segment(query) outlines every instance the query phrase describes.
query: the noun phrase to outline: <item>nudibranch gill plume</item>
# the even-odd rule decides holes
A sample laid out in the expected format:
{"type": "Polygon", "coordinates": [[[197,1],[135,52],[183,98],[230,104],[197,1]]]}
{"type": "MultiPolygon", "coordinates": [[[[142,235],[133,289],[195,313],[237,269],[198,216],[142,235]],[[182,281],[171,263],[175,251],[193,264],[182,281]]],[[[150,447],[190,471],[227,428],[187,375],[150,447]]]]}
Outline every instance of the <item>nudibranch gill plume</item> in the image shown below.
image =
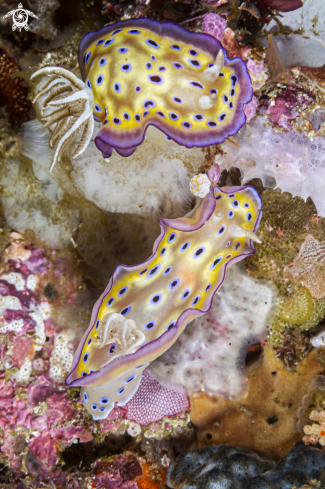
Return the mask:
{"type": "Polygon", "coordinates": [[[187,216],[177,219],[160,219],[161,233],[155,242],[152,255],[146,262],[133,266],[118,265],[106,289],[94,307],[90,325],[83,337],[75,354],[70,374],[66,380],[67,386],[81,386],[82,402],[95,419],[105,418],[115,405],[125,405],[138,388],[143,370],[174,343],[189,322],[209,311],[214,295],[223,283],[228,266],[255,252],[253,241],[260,242],[255,233],[261,217],[261,198],[253,187],[215,187],[203,198],[187,216]]]}
{"type": "MultiPolygon", "coordinates": [[[[79,64],[84,85],[78,89],[78,79],[74,80],[71,73],[65,78],[63,68],[42,68],[31,77],[49,76],[48,82],[39,91],[43,97],[42,112],[48,128],[53,123],[57,124],[53,146],[58,145],[60,138],[64,138],[68,128],[62,123],[63,118],[81,117],[83,124],[89,124],[90,110],[88,106],[81,111],[76,108],[79,102],[75,94],[80,91],[82,100],[88,94],[95,119],[103,124],[94,141],[105,157],[110,157],[114,148],[122,156],[130,156],[144,140],[148,126],[154,126],[165,134],[166,143],[173,142],[190,148],[194,146],[203,147],[223,142],[228,136],[236,134],[246,121],[243,108],[251,99],[253,94],[251,81],[244,61],[239,58],[228,59],[219,41],[210,35],[188,31],[172,22],[160,22],[144,18],[118,22],[85,35],[79,46],[79,64]],[[58,108],[53,115],[48,109],[58,108]],[[67,115],[67,106],[74,112],[67,115]]],[[[53,165],[62,155],[62,143],[55,155],[53,165]]]]}

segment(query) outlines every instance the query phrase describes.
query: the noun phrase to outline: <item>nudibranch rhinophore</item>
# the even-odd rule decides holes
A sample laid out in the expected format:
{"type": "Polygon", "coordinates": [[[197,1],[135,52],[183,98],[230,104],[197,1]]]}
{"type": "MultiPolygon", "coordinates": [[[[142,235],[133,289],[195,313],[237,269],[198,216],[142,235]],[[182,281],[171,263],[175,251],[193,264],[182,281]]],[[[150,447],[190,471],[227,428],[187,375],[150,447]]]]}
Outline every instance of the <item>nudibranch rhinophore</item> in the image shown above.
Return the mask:
{"type": "Polygon", "coordinates": [[[146,262],[133,266],[118,265],[106,289],[94,306],[90,325],[83,337],[75,354],[70,374],[65,381],[68,386],[81,386],[82,402],[95,419],[105,418],[115,405],[125,405],[138,388],[143,370],[174,343],[189,322],[209,311],[214,295],[223,283],[228,266],[255,252],[253,241],[260,242],[255,233],[261,217],[262,201],[256,190],[247,186],[246,187],[212,188],[188,215],[179,219],[160,219],[161,233],[155,242],[152,255],[146,262]]]}
{"type": "MultiPolygon", "coordinates": [[[[79,81],[71,72],[65,78],[63,69],[54,67],[44,68],[35,73],[32,78],[43,76],[50,77],[39,93],[49,96],[42,103],[42,112],[48,128],[52,123],[57,123],[53,145],[57,145],[59,132],[66,143],[71,142],[71,127],[73,118],[80,117],[88,129],[83,132],[84,140],[89,135],[89,108],[84,101],[87,91],[95,119],[103,124],[94,141],[105,157],[110,157],[114,148],[121,156],[130,156],[144,140],[147,128],[152,125],[164,133],[167,143],[171,141],[189,148],[196,146],[201,147],[222,143],[228,136],[236,134],[246,121],[243,108],[251,99],[253,94],[251,81],[244,61],[240,58],[228,59],[219,41],[210,35],[188,31],[176,24],[143,18],[121,21],[85,35],[79,46],[79,64],[84,85],[77,88],[79,81]],[[52,114],[43,112],[50,108],[59,108],[52,114]],[[66,125],[61,121],[68,117],[71,123],[66,125]],[[68,126],[69,138],[65,137],[68,126]],[[78,102],[78,89],[81,95],[78,102]]],[[[53,163],[61,157],[62,143],[55,155],[53,163]]],[[[83,140],[79,146],[85,146],[83,140]]]]}

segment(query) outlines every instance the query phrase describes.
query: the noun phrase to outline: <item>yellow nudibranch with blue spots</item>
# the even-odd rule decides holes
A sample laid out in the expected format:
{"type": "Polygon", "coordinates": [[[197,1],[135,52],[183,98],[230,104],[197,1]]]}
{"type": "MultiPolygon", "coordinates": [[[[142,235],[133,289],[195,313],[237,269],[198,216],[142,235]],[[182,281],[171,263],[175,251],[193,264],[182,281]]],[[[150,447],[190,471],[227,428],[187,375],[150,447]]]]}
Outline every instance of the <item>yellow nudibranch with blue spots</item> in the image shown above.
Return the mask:
{"type": "Polygon", "coordinates": [[[244,62],[239,58],[229,60],[219,41],[210,35],[188,31],[172,22],[160,22],[149,19],[133,19],[106,26],[98,31],[88,33],[82,40],[79,47],[79,63],[82,76],[87,88],[93,92],[93,114],[104,125],[96,137],[96,144],[105,156],[110,156],[114,148],[121,156],[130,156],[143,141],[148,126],[153,125],[165,133],[167,141],[174,141],[178,144],[188,147],[217,144],[224,141],[227,136],[235,134],[246,121],[243,106],[251,100],[253,94],[251,81],[244,62]]]}
{"type": "Polygon", "coordinates": [[[134,394],[138,388],[143,370],[174,343],[189,322],[209,311],[214,295],[223,283],[228,266],[255,252],[253,241],[260,242],[255,233],[261,217],[262,202],[257,190],[247,187],[212,188],[187,216],[177,219],[160,219],[161,233],[155,242],[152,255],[147,261],[135,266],[118,265],[106,289],[94,306],[90,326],[84,335],[75,354],[71,371],[66,381],[67,386],[81,386],[82,402],[95,419],[105,418],[115,405],[124,405],[134,394]]]}
{"type": "Polygon", "coordinates": [[[79,48],[79,64],[83,82],[69,71],[59,67],[44,67],[33,74],[31,80],[41,79],[42,84],[37,87],[34,102],[38,101],[43,124],[53,132],[49,144],[54,150],[51,171],[68,146],[77,142],[70,158],[75,158],[84,152],[91,140],[94,129],[94,118],[103,124],[94,141],[105,157],[110,157],[114,149],[122,156],[130,156],[145,138],[161,144],[204,147],[221,143],[229,136],[236,134],[246,121],[244,105],[251,101],[253,93],[251,81],[244,61],[240,58],[228,59],[225,51],[218,40],[207,34],[192,32],[170,22],[160,22],[145,18],[119,22],[89,33],[81,40],[79,48]]]}

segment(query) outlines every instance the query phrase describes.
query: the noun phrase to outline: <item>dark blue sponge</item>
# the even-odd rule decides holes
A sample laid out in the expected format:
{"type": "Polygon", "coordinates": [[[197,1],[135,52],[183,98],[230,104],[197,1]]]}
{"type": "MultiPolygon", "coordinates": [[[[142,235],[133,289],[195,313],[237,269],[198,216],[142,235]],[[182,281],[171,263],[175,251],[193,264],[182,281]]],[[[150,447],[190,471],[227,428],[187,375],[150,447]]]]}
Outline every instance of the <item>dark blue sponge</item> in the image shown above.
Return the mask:
{"type": "Polygon", "coordinates": [[[308,483],[313,478],[325,484],[325,452],[316,448],[304,445],[302,442],[298,442],[287,455],[278,464],[260,457],[250,450],[223,445],[210,447],[182,453],[169,469],[167,483],[171,487],[175,489],[291,489],[308,483]]]}

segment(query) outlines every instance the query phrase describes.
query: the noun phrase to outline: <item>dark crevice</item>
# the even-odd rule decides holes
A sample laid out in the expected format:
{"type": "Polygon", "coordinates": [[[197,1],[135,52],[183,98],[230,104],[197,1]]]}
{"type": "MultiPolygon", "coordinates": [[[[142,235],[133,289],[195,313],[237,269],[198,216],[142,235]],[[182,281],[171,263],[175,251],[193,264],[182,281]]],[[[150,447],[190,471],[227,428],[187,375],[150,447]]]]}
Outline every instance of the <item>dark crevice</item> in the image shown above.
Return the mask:
{"type": "Polygon", "coordinates": [[[61,455],[65,465],[65,470],[69,470],[72,468],[77,468],[80,470],[90,470],[92,463],[99,458],[104,457],[109,457],[114,455],[118,455],[130,449],[134,448],[134,438],[127,434],[117,436],[109,435],[101,443],[90,442],[74,444],[64,450],[61,455]]]}

